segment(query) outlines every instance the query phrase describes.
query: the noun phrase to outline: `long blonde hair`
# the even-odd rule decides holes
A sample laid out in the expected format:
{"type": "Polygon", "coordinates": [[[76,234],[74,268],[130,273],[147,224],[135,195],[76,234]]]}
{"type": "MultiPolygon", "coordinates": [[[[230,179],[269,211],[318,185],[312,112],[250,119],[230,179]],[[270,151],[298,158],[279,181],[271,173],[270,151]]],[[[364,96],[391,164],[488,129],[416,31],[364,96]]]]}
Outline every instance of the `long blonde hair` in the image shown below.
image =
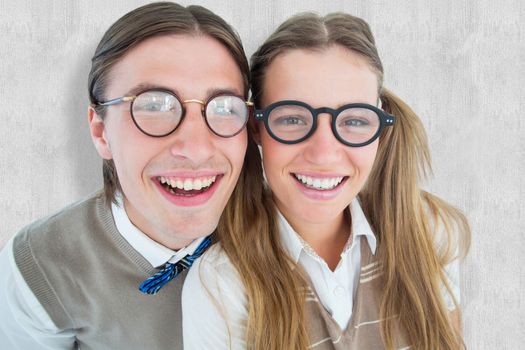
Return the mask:
{"type": "MultiPolygon", "coordinates": [[[[470,230],[466,219],[460,211],[420,188],[419,181],[430,172],[430,156],[424,128],[416,114],[400,99],[382,87],[383,69],[370,28],[362,19],[343,13],[335,13],[324,17],[313,14],[303,14],[292,17],[281,25],[252,56],[251,67],[253,97],[256,107],[261,107],[265,71],[275,57],[288,50],[299,49],[321,50],[332,45],[339,45],[363,56],[378,75],[379,97],[384,110],[396,116],[396,125],[381,135],[375,163],[366,185],[359,195],[363,209],[378,239],[378,256],[385,268],[384,279],[385,290],[380,309],[381,319],[387,319],[381,326],[381,333],[386,349],[394,349],[395,323],[391,316],[398,315],[397,320],[406,333],[413,349],[462,349],[464,345],[460,335],[453,326],[442,296],[441,285],[451,292],[442,268],[453,259],[464,256],[470,243],[470,230]],[[444,248],[438,254],[434,238],[439,226],[448,238],[444,248]]],[[[231,200],[237,204],[228,207],[219,226],[218,232],[223,248],[238,271],[246,289],[249,313],[246,338],[249,349],[307,349],[309,342],[305,327],[304,297],[301,292],[305,282],[280,244],[275,218],[276,210],[268,190],[263,187],[261,164],[252,164],[248,170],[251,183],[241,180],[238,188],[231,200]]],[[[258,153],[249,150],[247,156],[260,161],[258,153]]]]}

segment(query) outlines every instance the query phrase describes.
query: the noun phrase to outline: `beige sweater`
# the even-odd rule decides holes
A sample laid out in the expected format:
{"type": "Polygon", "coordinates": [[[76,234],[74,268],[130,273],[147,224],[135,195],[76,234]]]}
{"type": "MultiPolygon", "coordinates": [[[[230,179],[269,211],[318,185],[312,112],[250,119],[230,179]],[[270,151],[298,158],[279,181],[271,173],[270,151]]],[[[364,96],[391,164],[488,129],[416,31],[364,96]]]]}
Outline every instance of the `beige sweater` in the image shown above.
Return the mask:
{"type": "Polygon", "coordinates": [[[169,283],[157,295],[144,295],[138,289],[139,284],[157,271],[139,254],[129,244],[117,231],[109,206],[101,192],[68,207],[56,214],[36,222],[21,230],[15,238],[13,248],[16,263],[28,285],[58,328],[75,330],[78,346],[82,349],[112,350],[125,349],[182,349],[181,294],[183,282],[186,276],[186,271],[169,283]]]}
{"type": "MultiPolygon", "coordinates": [[[[352,317],[346,330],[342,330],[339,326],[331,317],[320,302],[318,297],[311,285],[306,289],[306,308],[307,330],[310,336],[310,349],[319,350],[368,350],[385,349],[380,334],[381,321],[379,317],[379,310],[383,287],[381,283],[382,266],[371,253],[368,244],[361,244],[361,265],[360,280],[357,291],[352,317]]],[[[405,337],[398,329],[396,343],[396,349],[409,349],[405,337]]]]}

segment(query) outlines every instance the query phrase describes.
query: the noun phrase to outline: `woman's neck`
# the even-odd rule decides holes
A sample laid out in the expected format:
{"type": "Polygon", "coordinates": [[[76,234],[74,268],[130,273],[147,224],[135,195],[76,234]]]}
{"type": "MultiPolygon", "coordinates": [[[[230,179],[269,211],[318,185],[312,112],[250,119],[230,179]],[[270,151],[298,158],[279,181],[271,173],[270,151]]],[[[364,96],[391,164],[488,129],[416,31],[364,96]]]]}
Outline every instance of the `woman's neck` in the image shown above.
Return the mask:
{"type": "Polygon", "coordinates": [[[313,249],[327,264],[330,270],[334,271],[338,264],[341,258],[341,254],[349,238],[351,231],[351,218],[348,211],[346,210],[330,222],[316,223],[305,222],[304,220],[295,220],[290,216],[283,214],[293,228],[313,249]]]}

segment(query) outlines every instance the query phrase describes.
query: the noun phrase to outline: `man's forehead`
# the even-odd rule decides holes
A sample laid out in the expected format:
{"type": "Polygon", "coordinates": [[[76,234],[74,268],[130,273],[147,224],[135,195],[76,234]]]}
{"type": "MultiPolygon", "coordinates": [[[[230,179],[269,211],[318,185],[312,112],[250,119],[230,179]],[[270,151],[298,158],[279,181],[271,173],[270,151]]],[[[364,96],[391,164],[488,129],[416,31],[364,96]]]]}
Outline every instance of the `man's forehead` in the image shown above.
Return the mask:
{"type": "Polygon", "coordinates": [[[152,88],[163,88],[174,92],[183,99],[187,93],[192,96],[188,98],[203,98],[219,91],[243,95],[244,84],[241,72],[230,51],[219,41],[208,36],[180,35],[166,35],[149,38],[138,44],[117,62],[112,68],[109,75],[108,94],[136,93],[152,88]]]}

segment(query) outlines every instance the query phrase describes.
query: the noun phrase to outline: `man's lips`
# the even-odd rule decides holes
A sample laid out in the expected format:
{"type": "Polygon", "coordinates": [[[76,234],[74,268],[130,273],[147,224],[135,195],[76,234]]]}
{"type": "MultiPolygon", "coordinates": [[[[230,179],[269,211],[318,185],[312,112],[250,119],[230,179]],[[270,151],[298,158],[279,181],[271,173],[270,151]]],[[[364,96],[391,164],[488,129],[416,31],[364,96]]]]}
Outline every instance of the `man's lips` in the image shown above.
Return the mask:
{"type": "Polygon", "coordinates": [[[196,206],[204,204],[212,198],[224,175],[215,173],[214,175],[193,177],[183,177],[178,174],[177,176],[157,176],[152,179],[161,192],[164,197],[177,206],[196,206]]]}
{"type": "Polygon", "coordinates": [[[157,177],[157,181],[162,185],[169,187],[175,190],[176,189],[187,191],[196,190],[204,190],[210,187],[217,180],[217,174],[212,176],[204,176],[191,178],[189,177],[173,177],[161,176],[157,177]]]}

